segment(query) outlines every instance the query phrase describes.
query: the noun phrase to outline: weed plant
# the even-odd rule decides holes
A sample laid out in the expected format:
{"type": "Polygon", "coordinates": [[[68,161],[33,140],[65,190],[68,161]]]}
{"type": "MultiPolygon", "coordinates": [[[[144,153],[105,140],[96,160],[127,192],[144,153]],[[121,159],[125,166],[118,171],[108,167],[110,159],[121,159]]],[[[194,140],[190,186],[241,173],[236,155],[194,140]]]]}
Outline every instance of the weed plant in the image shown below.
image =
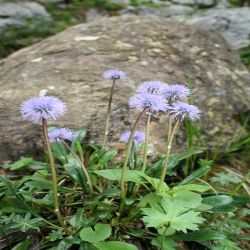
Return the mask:
{"type": "MultiPolygon", "coordinates": [[[[61,117],[67,110],[66,104],[56,97],[49,96],[33,97],[23,102],[20,109],[23,119],[42,127],[42,134],[46,153],[44,162],[25,157],[14,163],[3,165],[3,173],[0,177],[0,249],[45,249],[58,250],[69,249],[92,250],[117,250],[156,249],[160,250],[187,249],[238,250],[247,249],[247,230],[250,226],[244,218],[250,214],[248,193],[249,173],[244,176],[235,175],[234,172],[220,172],[211,177],[213,162],[205,157],[204,149],[195,147],[193,138],[197,135],[195,125],[202,117],[201,111],[194,105],[188,103],[189,89],[183,85],[171,85],[158,81],[150,81],[142,83],[128,102],[130,107],[138,112],[130,131],[124,131],[119,140],[125,144],[125,151],[108,148],[109,128],[116,125],[110,122],[110,115],[112,111],[112,98],[121,81],[126,81],[126,73],[116,69],[104,72],[104,78],[112,83],[106,118],[102,145],[84,143],[85,130],[79,129],[74,131],[67,128],[57,128],[47,125],[52,121],[61,117]],[[150,131],[150,124],[153,116],[167,116],[166,133],[166,141],[167,149],[165,153],[156,153],[154,162],[148,159],[148,147],[150,136],[155,131],[150,131]],[[171,146],[178,128],[185,125],[188,135],[188,151],[180,153],[171,153],[171,146]],[[137,131],[138,126],[146,120],[145,131],[137,131]]],[[[249,142],[249,138],[231,148],[231,154],[249,142]]]]}

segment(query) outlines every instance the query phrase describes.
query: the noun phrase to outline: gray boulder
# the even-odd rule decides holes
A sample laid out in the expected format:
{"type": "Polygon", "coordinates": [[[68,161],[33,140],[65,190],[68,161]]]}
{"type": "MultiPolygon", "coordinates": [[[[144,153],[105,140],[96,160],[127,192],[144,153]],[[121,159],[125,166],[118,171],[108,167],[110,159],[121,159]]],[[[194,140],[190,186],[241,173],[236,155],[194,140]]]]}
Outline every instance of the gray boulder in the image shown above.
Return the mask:
{"type": "MultiPolygon", "coordinates": [[[[102,142],[106,111],[111,82],[102,78],[103,71],[115,67],[127,72],[128,79],[117,83],[115,91],[111,121],[109,142],[111,147],[117,142],[121,132],[130,129],[136,117],[136,112],[128,108],[128,98],[135,94],[135,89],[142,81],[158,79],[170,83],[187,83],[188,78],[192,79],[193,102],[202,109],[202,118],[198,123],[201,129],[205,145],[210,148],[227,147],[233,139],[241,125],[235,117],[249,110],[250,89],[249,85],[250,77],[249,73],[238,57],[230,48],[222,37],[213,31],[201,31],[196,28],[154,16],[125,16],[106,18],[85,24],[78,25],[29,47],[16,52],[0,62],[0,160],[12,160],[24,155],[35,155],[41,148],[41,128],[21,119],[19,111],[20,104],[27,98],[43,94],[57,96],[69,105],[67,114],[56,122],[50,122],[51,125],[66,126],[70,128],[85,127],[88,132],[88,141],[102,142]]],[[[166,143],[166,116],[153,119],[151,126],[150,148],[164,151],[166,143]]],[[[184,150],[187,145],[183,130],[179,130],[175,150],[184,150]]],[[[144,128],[145,120],[141,124],[141,129],[144,128]]]]}
{"type": "Polygon", "coordinates": [[[234,48],[238,49],[250,45],[250,8],[248,7],[234,8],[230,8],[230,9],[220,6],[220,8],[207,10],[207,11],[200,12],[192,16],[189,20],[185,20],[186,23],[191,24],[197,27],[204,29],[211,29],[215,30],[221,34],[234,48]]]}
{"type": "Polygon", "coordinates": [[[28,20],[32,20],[41,19],[47,21],[51,21],[52,19],[50,15],[45,9],[43,6],[35,2],[28,2],[25,1],[21,3],[0,3],[0,31],[2,31],[7,28],[11,26],[11,27],[16,26],[21,26],[25,22],[28,20]]]}

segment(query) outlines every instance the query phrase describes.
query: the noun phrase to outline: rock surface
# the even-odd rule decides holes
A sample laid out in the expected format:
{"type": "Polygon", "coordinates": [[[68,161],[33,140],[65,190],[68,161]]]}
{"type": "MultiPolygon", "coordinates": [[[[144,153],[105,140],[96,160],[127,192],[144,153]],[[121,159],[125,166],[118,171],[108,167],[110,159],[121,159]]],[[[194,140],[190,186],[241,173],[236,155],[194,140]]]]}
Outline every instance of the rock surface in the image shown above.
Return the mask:
{"type": "Polygon", "coordinates": [[[210,9],[204,12],[200,12],[192,16],[190,20],[186,19],[185,22],[196,26],[203,29],[212,29],[218,32],[236,49],[248,46],[250,43],[250,8],[248,7],[234,8],[230,9],[223,7],[215,9],[210,9]]]}
{"type": "Polygon", "coordinates": [[[31,20],[42,19],[48,21],[52,20],[50,15],[45,9],[43,6],[35,2],[31,2],[25,1],[21,3],[0,3],[0,31],[2,31],[9,27],[18,27],[24,24],[27,20],[31,20]]]}
{"type": "MultiPolygon", "coordinates": [[[[89,23],[73,27],[57,35],[32,46],[21,50],[1,61],[0,73],[0,161],[15,159],[22,155],[33,154],[39,149],[41,132],[40,127],[22,120],[19,113],[19,106],[24,99],[44,93],[59,97],[68,104],[68,113],[56,122],[49,123],[72,128],[83,127],[88,129],[88,139],[97,142],[102,140],[104,123],[111,82],[102,78],[102,72],[113,67],[119,68],[128,73],[128,80],[122,81],[116,85],[111,122],[110,142],[117,142],[121,132],[129,129],[135,118],[135,112],[129,109],[127,103],[129,98],[134,92],[137,85],[146,80],[158,79],[170,83],[186,83],[188,78],[192,78],[193,91],[193,101],[202,111],[202,118],[199,123],[205,136],[205,145],[215,147],[228,145],[240,126],[235,117],[249,109],[250,90],[249,85],[250,78],[249,73],[241,63],[239,59],[219,35],[211,31],[200,31],[195,28],[154,16],[149,17],[125,16],[106,18],[89,23]]],[[[156,118],[152,123],[151,130],[151,148],[164,149],[165,145],[166,117],[162,115],[160,119],[156,118]]],[[[178,143],[182,146],[178,150],[185,148],[186,140],[179,131],[178,143]]]]}

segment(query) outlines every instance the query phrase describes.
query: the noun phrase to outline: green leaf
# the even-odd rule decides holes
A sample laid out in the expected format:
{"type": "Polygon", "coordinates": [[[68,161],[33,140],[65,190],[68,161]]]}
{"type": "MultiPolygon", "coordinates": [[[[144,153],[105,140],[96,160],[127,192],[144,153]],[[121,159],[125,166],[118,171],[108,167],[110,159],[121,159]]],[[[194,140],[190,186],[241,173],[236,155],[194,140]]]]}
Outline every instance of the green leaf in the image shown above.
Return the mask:
{"type": "Polygon", "coordinates": [[[78,152],[77,151],[80,143],[81,146],[81,143],[85,137],[86,135],[86,130],[84,129],[77,129],[75,132],[76,136],[72,142],[72,143],[71,147],[74,152],[78,152]]]}
{"type": "Polygon", "coordinates": [[[48,236],[49,241],[54,241],[58,240],[63,239],[63,235],[66,233],[62,230],[64,229],[60,229],[56,230],[52,230],[51,234],[50,232],[48,236]]]}
{"type": "Polygon", "coordinates": [[[156,204],[160,202],[162,198],[158,195],[154,193],[150,193],[146,194],[147,195],[141,197],[138,206],[143,208],[144,207],[149,204],[152,208],[153,204],[156,204]]]}
{"type": "Polygon", "coordinates": [[[117,150],[111,150],[113,151],[108,151],[104,153],[99,161],[100,164],[104,165],[106,164],[111,160],[117,155],[117,150]]]}
{"type": "Polygon", "coordinates": [[[201,204],[202,200],[201,195],[190,191],[187,191],[183,190],[185,191],[180,191],[173,194],[173,196],[175,200],[179,200],[185,203],[185,207],[191,208],[195,208],[199,206],[201,204]]]}
{"type": "Polygon", "coordinates": [[[173,236],[173,239],[177,240],[190,241],[206,241],[217,240],[221,240],[226,239],[226,236],[223,234],[217,231],[209,230],[201,230],[197,232],[191,232],[184,234],[177,234],[173,236]]]}
{"type": "Polygon", "coordinates": [[[123,242],[115,241],[108,241],[106,242],[102,242],[94,243],[94,246],[98,248],[100,250],[138,250],[137,247],[131,244],[123,242]]]}
{"type": "Polygon", "coordinates": [[[210,186],[206,185],[194,184],[188,184],[184,185],[179,185],[170,190],[171,192],[171,190],[176,191],[186,190],[187,191],[192,191],[201,192],[201,193],[206,191],[210,189],[210,186]]]}
{"type": "Polygon", "coordinates": [[[230,183],[234,183],[235,184],[240,182],[242,180],[239,177],[232,173],[231,172],[227,173],[219,172],[221,173],[216,173],[216,176],[211,178],[212,181],[214,182],[218,182],[222,185],[224,186],[230,184],[230,183]]]}
{"type": "Polygon", "coordinates": [[[169,239],[165,237],[164,238],[162,237],[157,237],[157,239],[155,239],[152,241],[152,245],[156,246],[157,247],[162,250],[177,250],[177,248],[175,247],[177,247],[175,242],[171,239],[169,239]]]}
{"type": "Polygon", "coordinates": [[[211,196],[203,198],[203,203],[204,203],[213,207],[211,210],[211,211],[218,212],[225,212],[229,211],[234,210],[233,201],[234,201],[232,197],[231,196],[223,195],[213,195],[215,196],[211,196]]]}
{"type": "Polygon", "coordinates": [[[25,239],[27,240],[24,240],[16,245],[12,248],[10,249],[13,250],[27,250],[30,244],[30,240],[29,239],[25,239]]]}
{"type": "MultiPolygon", "coordinates": [[[[203,150],[190,150],[182,153],[170,154],[169,161],[169,165],[168,169],[171,170],[175,168],[180,162],[181,161],[193,156],[194,155],[199,154],[203,152],[203,150]]],[[[147,171],[148,175],[153,176],[157,178],[159,178],[162,170],[163,164],[164,159],[162,159],[155,164],[147,171]]],[[[162,154],[162,158],[165,158],[164,154],[163,156],[162,154]]]]}
{"type": "Polygon", "coordinates": [[[21,158],[21,159],[12,164],[7,165],[7,167],[11,170],[15,170],[23,168],[28,166],[33,160],[33,158],[21,158]]]}
{"type": "Polygon", "coordinates": [[[169,188],[165,182],[163,182],[159,190],[157,190],[159,185],[160,181],[158,178],[156,178],[150,177],[142,173],[141,174],[141,175],[145,180],[151,184],[153,188],[159,192],[159,193],[168,191],[169,189],[169,188]]]}
{"type": "MultiPolygon", "coordinates": [[[[94,171],[94,173],[105,178],[109,180],[116,181],[120,181],[122,172],[122,169],[107,169],[103,170],[98,170],[94,171]]],[[[127,182],[129,181],[134,182],[139,184],[143,182],[141,175],[141,172],[136,170],[131,170],[127,169],[125,173],[125,181],[127,182]]]]}
{"type": "Polygon", "coordinates": [[[64,145],[62,144],[64,143],[59,142],[57,143],[52,143],[51,146],[53,154],[53,156],[63,164],[67,163],[66,162],[66,156],[68,153],[64,145]]]}
{"type": "Polygon", "coordinates": [[[24,207],[20,205],[20,204],[15,198],[10,196],[7,196],[0,199],[0,211],[3,213],[26,213],[27,211],[24,207]]]}
{"type": "Polygon", "coordinates": [[[88,242],[93,243],[105,240],[106,239],[111,235],[111,229],[110,225],[106,224],[97,224],[94,226],[94,230],[90,227],[85,228],[80,231],[80,235],[81,239],[88,242]]]}
{"type": "Polygon", "coordinates": [[[65,169],[74,182],[78,183],[80,186],[86,190],[90,190],[89,189],[86,178],[84,174],[83,170],[79,163],[72,157],[71,156],[71,160],[66,164],[64,166],[65,169]]]}
{"type": "Polygon", "coordinates": [[[198,224],[203,223],[204,219],[198,215],[201,213],[193,211],[189,207],[190,203],[185,200],[180,199],[176,198],[171,199],[167,197],[163,197],[161,202],[161,206],[156,206],[156,203],[153,208],[143,208],[141,209],[144,215],[145,215],[142,219],[146,224],[147,227],[153,227],[158,228],[170,225],[173,229],[182,231],[186,233],[187,229],[192,230],[198,230],[198,224]]]}
{"type": "Polygon", "coordinates": [[[75,244],[80,244],[80,240],[77,237],[73,236],[68,236],[68,237],[59,242],[60,243],[56,246],[50,248],[47,250],[59,250],[66,249],[64,250],[68,249],[66,250],[70,249],[71,246],[75,244]]]}
{"type": "Polygon", "coordinates": [[[229,224],[237,227],[238,228],[250,228],[250,224],[245,221],[230,219],[228,221],[229,224]]]}
{"type": "Polygon", "coordinates": [[[80,247],[80,249],[78,250],[98,250],[94,245],[88,242],[81,242],[80,247]]]}
{"type": "Polygon", "coordinates": [[[181,182],[180,184],[182,185],[192,182],[193,180],[197,180],[196,179],[201,177],[207,174],[211,167],[209,166],[204,166],[206,167],[201,167],[201,168],[195,171],[181,182]]]}
{"type": "Polygon", "coordinates": [[[198,224],[201,224],[205,219],[201,217],[199,217],[200,212],[189,211],[173,219],[170,224],[172,228],[176,229],[178,231],[183,231],[185,234],[187,231],[187,229],[192,230],[198,230],[198,224]]]}
{"type": "Polygon", "coordinates": [[[219,241],[217,245],[212,246],[212,250],[242,250],[242,248],[239,248],[236,243],[227,239],[223,239],[225,240],[219,241]]]}
{"type": "Polygon", "coordinates": [[[19,229],[23,232],[26,232],[27,230],[32,229],[38,230],[41,224],[42,218],[37,218],[31,219],[31,213],[28,213],[23,217],[19,215],[16,215],[13,220],[15,223],[16,224],[12,225],[12,228],[21,228],[19,229]]]}
{"type": "Polygon", "coordinates": [[[84,219],[83,216],[84,208],[79,208],[77,211],[76,215],[75,215],[71,218],[69,222],[70,222],[70,224],[74,227],[78,227],[82,224],[84,219]]]}

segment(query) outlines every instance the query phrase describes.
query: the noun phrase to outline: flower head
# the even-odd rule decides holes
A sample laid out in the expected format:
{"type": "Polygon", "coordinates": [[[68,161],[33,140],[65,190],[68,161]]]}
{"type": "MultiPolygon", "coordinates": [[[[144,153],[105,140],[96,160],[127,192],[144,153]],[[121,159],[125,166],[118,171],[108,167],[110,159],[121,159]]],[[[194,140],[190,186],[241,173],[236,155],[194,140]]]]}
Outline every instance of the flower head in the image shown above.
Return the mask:
{"type": "Polygon", "coordinates": [[[164,97],[160,95],[151,94],[147,93],[142,93],[132,96],[129,100],[129,105],[131,108],[135,108],[141,111],[142,110],[146,109],[148,112],[157,113],[161,111],[165,112],[168,108],[168,106],[164,97]]]}
{"type": "Polygon", "coordinates": [[[197,106],[188,104],[183,102],[176,102],[178,103],[174,103],[170,109],[170,114],[182,120],[186,117],[190,120],[192,121],[196,121],[196,120],[200,119],[200,111],[197,106]]]}
{"type": "Polygon", "coordinates": [[[106,71],[103,73],[103,77],[106,79],[122,79],[126,78],[126,74],[124,72],[117,69],[113,69],[106,71]]]}
{"type": "Polygon", "coordinates": [[[177,84],[173,85],[165,85],[163,88],[162,92],[163,94],[170,102],[181,101],[188,97],[190,93],[189,89],[183,85],[180,85],[177,84]]]}
{"type": "Polygon", "coordinates": [[[72,141],[76,136],[75,132],[67,128],[60,128],[58,129],[54,129],[50,131],[49,131],[48,135],[49,137],[49,141],[52,143],[56,142],[60,142],[66,140],[72,141]]]}
{"type": "MultiPolygon", "coordinates": [[[[138,143],[136,144],[140,144],[144,143],[145,139],[145,133],[142,131],[135,131],[133,139],[133,143],[135,144],[138,143]]],[[[121,135],[120,140],[121,141],[125,143],[127,143],[129,140],[131,133],[132,132],[129,131],[125,132],[121,135]]]]}
{"type": "Polygon", "coordinates": [[[66,112],[66,104],[62,102],[62,101],[55,97],[47,96],[40,96],[42,97],[37,97],[31,98],[23,102],[21,105],[20,111],[24,120],[26,120],[30,121],[34,123],[39,123],[42,117],[43,118],[47,120],[47,119],[51,119],[55,120],[66,112]]]}
{"type": "Polygon", "coordinates": [[[147,93],[159,95],[162,94],[162,90],[164,89],[164,86],[168,86],[166,84],[160,81],[146,81],[144,82],[140,85],[139,85],[137,89],[137,93],[147,93]]]}

